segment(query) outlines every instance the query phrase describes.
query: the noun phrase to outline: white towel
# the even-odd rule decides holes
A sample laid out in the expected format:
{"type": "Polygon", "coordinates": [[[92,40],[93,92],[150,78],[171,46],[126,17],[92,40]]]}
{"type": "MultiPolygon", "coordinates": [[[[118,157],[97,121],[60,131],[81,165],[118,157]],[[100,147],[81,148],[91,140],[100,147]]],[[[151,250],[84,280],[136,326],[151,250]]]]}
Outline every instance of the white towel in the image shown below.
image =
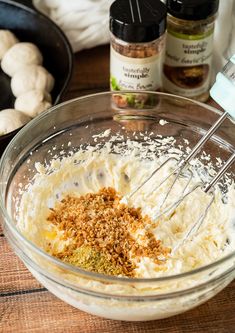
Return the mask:
{"type": "MultiPolygon", "coordinates": [[[[74,51],[75,52],[88,48],[91,48],[95,46],[105,44],[109,42],[109,8],[114,0],[34,0],[34,5],[58,24],[63,30],[70,41],[74,51]]],[[[214,71],[218,72],[225,63],[235,52],[235,0],[220,0],[219,11],[218,17],[216,21],[214,39],[214,71]]]]}
{"type": "Polygon", "coordinates": [[[34,0],[34,6],[51,18],[56,24],[60,26],[67,36],[71,44],[74,51],[75,52],[88,48],[91,48],[95,46],[105,44],[109,42],[109,8],[113,1],[114,0],[40,0],[34,0]]]}

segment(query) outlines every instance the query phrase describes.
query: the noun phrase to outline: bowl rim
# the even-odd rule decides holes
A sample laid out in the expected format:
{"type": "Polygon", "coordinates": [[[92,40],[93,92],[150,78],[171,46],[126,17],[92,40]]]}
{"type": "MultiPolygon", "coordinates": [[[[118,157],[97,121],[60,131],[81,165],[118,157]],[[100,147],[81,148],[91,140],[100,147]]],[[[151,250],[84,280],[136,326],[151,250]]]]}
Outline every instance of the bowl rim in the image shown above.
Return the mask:
{"type": "MultiPolygon", "coordinates": [[[[211,263],[192,270],[177,274],[154,278],[134,278],[114,276],[91,272],[64,262],[50,255],[45,251],[37,246],[20,232],[12,221],[5,206],[5,199],[4,195],[3,182],[0,181],[0,212],[3,218],[3,225],[5,223],[17,238],[25,243],[28,248],[40,256],[48,260],[61,268],[86,277],[102,280],[108,282],[116,282],[124,284],[127,284],[131,282],[136,283],[153,283],[167,281],[171,281],[175,279],[179,279],[192,276],[210,269],[217,267],[235,257],[235,250],[223,257],[211,263]]],[[[43,120],[47,115],[68,104],[86,99],[95,98],[98,96],[131,93],[140,93],[140,91],[131,91],[128,90],[124,91],[108,91],[86,95],[69,100],[54,106],[37,116],[22,128],[13,138],[6,148],[0,160],[0,180],[3,173],[3,170],[8,153],[14,148],[15,142],[19,137],[24,136],[28,129],[33,125],[43,120]]],[[[161,92],[145,91],[141,91],[141,93],[145,93],[157,95],[170,98],[174,98],[197,105],[215,113],[220,115],[223,111],[219,110],[212,106],[207,104],[192,100],[188,98],[161,92]]],[[[220,275],[225,273],[232,267],[228,266],[220,275]]],[[[228,117],[230,121],[234,122],[232,118],[228,117]]],[[[235,263],[234,268],[235,270],[235,263]]]]}

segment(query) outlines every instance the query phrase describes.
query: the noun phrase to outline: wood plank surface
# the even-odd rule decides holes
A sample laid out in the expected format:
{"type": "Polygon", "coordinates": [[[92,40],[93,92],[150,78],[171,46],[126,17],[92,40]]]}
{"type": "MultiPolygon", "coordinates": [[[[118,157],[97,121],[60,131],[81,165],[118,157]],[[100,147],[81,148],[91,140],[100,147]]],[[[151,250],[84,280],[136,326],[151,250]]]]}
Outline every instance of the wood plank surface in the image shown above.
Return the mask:
{"type": "Polygon", "coordinates": [[[12,250],[5,237],[0,237],[0,249],[1,253],[0,264],[0,296],[17,293],[17,292],[22,291],[27,292],[36,289],[41,289],[42,287],[36,279],[32,278],[31,274],[21,261],[16,255],[13,255],[12,250]]]}
{"type": "Polygon", "coordinates": [[[158,321],[134,323],[135,322],[124,322],[108,320],[87,314],[72,307],[66,304],[47,291],[39,291],[31,293],[8,296],[4,297],[0,311],[2,332],[7,333],[18,332],[16,333],[33,332],[50,332],[61,333],[65,332],[74,333],[80,332],[83,333],[144,333],[148,332],[173,333],[183,333],[187,332],[198,333],[231,333],[235,332],[234,322],[235,306],[234,302],[235,296],[235,284],[233,283],[224,291],[208,302],[186,313],[170,318],[158,321]],[[227,293],[228,298],[224,297],[227,293]]]}
{"type": "MultiPolygon", "coordinates": [[[[12,251],[0,226],[0,333],[25,333],[29,332],[36,333],[40,332],[73,333],[107,333],[111,332],[116,333],[148,333],[152,332],[169,333],[204,333],[235,333],[235,281],[210,301],[184,314],[163,320],[142,323],[122,322],[102,319],[85,313],[74,308],[66,304],[54,296],[35,280],[18,258],[12,251]]],[[[87,94],[101,91],[108,90],[109,86],[108,80],[109,74],[109,46],[104,46],[81,52],[75,55],[75,64],[73,77],[67,93],[63,99],[66,100],[87,94]]]]}

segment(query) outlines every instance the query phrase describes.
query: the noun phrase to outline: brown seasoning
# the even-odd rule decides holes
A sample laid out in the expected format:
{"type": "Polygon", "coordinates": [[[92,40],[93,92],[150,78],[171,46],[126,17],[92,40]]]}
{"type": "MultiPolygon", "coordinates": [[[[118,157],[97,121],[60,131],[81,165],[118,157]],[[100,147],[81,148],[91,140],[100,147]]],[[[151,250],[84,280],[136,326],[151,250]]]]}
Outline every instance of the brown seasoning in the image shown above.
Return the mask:
{"type": "Polygon", "coordinates": [[[160,240],[156,240],[155,236],[144,228],[152,223],[148,216],[141,216],[141,208],[133,208],[119,202],[121,198],[113,188],[103,188],[97,193],[89,193],[79,197],[67,196],[52,209],[47,220],[57,226],[59,230],[64,232],[64,240],[71,240],[71,244],[63,251],[59,253],[51,253],[65,262],[69,262],[88,270],[111,275],[122,275],[134,278],[136,266],[133,259],[139,261],[141,257],[148,257],[153,259],[156,264],[162,264],[161,256],[167,257],[171,250],[163,246],[160,240]],[[140,237],[141,243],[132,236],[133,233],[138,233],[138,229],[145,230],[144,235],[140,237]],[[79,248],[82,252],[83,256],[74,257],[79,248]],[[91,259],[91,264],[87,261],[83,261],[85,254],[91,259]],[[94,263],[94,256],[96,256],[98,261],[94,263]]]}

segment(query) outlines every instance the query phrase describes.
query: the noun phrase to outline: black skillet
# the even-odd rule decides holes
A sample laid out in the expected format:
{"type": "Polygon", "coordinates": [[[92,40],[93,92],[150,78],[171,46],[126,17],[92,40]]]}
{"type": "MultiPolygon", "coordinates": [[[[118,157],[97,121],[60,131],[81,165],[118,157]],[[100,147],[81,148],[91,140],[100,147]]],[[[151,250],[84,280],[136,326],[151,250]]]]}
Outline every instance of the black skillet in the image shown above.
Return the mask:
{"type": "MultiPolygon", "coordinates": [[[[11,0],[0,0],[0,29],[7,29],[13,32],[21,42],[25,42],[23,41],[31,42],[37,45],[42,53],[44,58],[43,65],[55,78],[55,85],[52,93],[52,100],[53,104],[57,104],[61,99],[67,87],[71,77],[73,65],[73,53],[69,42],[60,28],[47,17],[39,12],[32,4],[32,1],[28,0],[15,1],[11,0]]],[[[0,70],[0,109],[10,108],[14,108],[14,103],[15,99],[11,92],[10,83],[10,78],[0,70]]],[[[5,135],[0,136],[0,155],[1,155],[6,146],[18,130],[5,135]]]]}

